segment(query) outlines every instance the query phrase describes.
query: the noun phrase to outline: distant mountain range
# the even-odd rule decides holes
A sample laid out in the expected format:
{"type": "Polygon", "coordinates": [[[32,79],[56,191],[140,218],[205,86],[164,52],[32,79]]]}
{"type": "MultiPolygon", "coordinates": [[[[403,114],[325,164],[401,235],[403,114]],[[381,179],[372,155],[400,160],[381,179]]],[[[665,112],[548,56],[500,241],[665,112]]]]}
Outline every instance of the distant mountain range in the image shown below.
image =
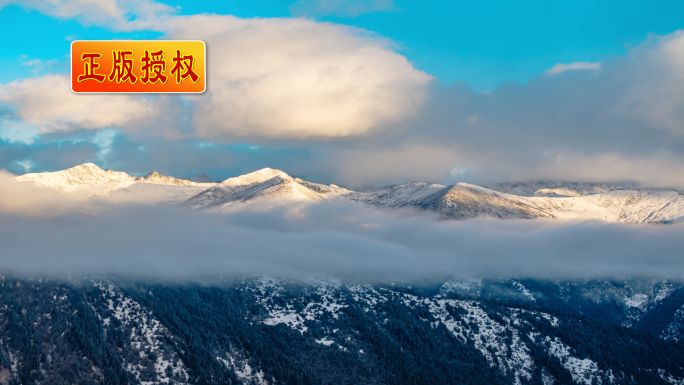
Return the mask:
{"type": "Polygon", "coordinates": [[[65,192],[148,204],[175,204],[190,208],[215,212],[230,212],[246,207],[267,203],[271,205],[306,204],[324,200],[345,200],[385,209],[410,209],[437,213],[447,219],[466,219],[481,216],[529,219],[537,218],[587,220],[634,223],[671,223],[684,219],[684,196],[676,190],[652,189],[639,189],[625,185],[618,185],[545,181],[518,183],[504,183],[483,187],[461,182],[450,186],[418,182],[387,186],[366,191],[354,191],[334,185],[318,184],[294,178],[279,170],[267,168],[219,182],[214,182],[204,174],[188,179],[178,179],[153,172],[144,177],[135,177],[122,172],[103,170],[90,162],[62,171],[25,174],[16,178],[20,181],[31,181],[41,186],[65,192]]]}

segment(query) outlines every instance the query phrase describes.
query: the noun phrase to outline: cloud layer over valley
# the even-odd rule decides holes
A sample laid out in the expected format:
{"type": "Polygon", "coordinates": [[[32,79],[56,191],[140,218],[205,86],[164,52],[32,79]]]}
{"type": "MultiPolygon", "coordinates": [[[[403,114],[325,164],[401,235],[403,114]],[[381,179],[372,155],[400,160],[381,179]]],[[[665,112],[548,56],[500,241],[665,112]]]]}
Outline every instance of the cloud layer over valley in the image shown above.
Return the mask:
{"type": "Polygon", "coordinates": [[[327,201],[306,205],[286,205],[265,210],[260,206],[227,214],[215,214],[171,207],[114,203],[96,198],[77,200],[71,195],[15,182],[4,175],[2,181],[2,205],[0,209],[0,241],[4,247],[0,270],[19,274],[38,275],[62,275],[79,273],[116,274],[174,280],[241,276],[247,274],[270,274],[296,277],[317,273],[364,281],[430,280],[452,276],[560,278],[590,278],[640,276],[684,277],[684,271],[679,260],[684,241],[684,224],[644,225],[570,221],[477,219],[462,221],[446,221],[427,213],[376,210],[354,202],[327,201]]]}

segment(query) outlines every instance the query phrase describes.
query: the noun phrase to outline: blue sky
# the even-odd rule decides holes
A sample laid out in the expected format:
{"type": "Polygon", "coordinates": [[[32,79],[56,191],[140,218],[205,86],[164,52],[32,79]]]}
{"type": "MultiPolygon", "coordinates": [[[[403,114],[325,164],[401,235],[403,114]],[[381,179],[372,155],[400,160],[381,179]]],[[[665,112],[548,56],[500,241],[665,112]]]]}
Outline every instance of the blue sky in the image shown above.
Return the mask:
{"type": "Polygon", "coordinates": [[[15,5],[10,5],[0,10],[0,36],[6,37],[3,43],[3,48],[0,54],[0,66],[4,69],[0,74],[0,83],[6,83],[15,80],[48,72],[69,72],[68,64],[71,41],[76,39],[91,40],[101,40],[126,38],[137,39],[153,39],[159,37],[162,33],[154,32],[146,32],[118,33],[96,26],[84,26],[73,20],[59,20],[42,14],[34,10],[25,10],[15,5]],[[42,62],[29,65],[31,60],[39,60],[42,62]]]}
{"type": "Polygon", "coordinates": [[[482,184],[512,180],[553,179],[592,181],[635,181],[656,186],[684,186],[684,19],[684,1],[516,1],[294,0],[235,1],[167,0],[55,0],[51,2],[0,0],[0,33],[4,38],[0,57],[0,167],[15,173],[57,170],[88,162],[138,175],[156,171],[184,178],[204,172],[218,180],[264,167],[278,168],[304,179],[353,187],[420,180],[447,184],[462,181],[482,184]],[[204,39],[209,50],[208,91],[200,96],[76,95],[70,92],[67,76],[70,42],[77,39],[160,39],[204,39]]]}
{"type": "MultiPolygon", "coordinates": [[[[650,34],[664,35],[684,26],[684,2],[672,1],[516,1],[398,1],[393,9],[351,16],[310,14],[306,16],[320,20],[360,27],[377,33],[392,40],[400,53],[407,57],[416,67],[436,77],[444,85],[463,80],[476,89],[491,89],[506,81],[526,82],[556,64],[578,61],[601,62],[626,54],[626,48],[640,43],[650,34]]],[[[0,83],[34,75],[36,66],[21,65],[33,59],[66,61],[71,39],[156,38],[162,34],[155,32],[116,33],[97,26],[84,26],[73,20],[58,20],[34,11],[26,11],[14,4],[0,10],[0,35],[8,37],[0,54],[0,64],[4,70],[0,75],[0,83]]],[[[291,17],[293,0],[240,1],[164,0],[166,4],[180,8],[180,13],[187,15],[202,13],[230,14],[241,17],[291,17]]],[[[67,71],[66,67],[52,62],[53,71],[67,71]]]]}

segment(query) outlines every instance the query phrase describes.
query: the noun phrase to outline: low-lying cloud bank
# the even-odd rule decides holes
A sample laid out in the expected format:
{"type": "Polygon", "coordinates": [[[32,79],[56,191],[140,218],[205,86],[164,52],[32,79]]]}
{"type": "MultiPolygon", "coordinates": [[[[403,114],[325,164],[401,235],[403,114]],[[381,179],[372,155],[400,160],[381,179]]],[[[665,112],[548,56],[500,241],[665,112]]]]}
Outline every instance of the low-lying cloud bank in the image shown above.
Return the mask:
{"type": "Polygon", "coordinates": [[[0,170],[0,222],[6,222],[6,215],[15,215],[25,217],[48,218],[52,218],[68,214],[77,211],[83,213],[91,212],[90,202],[83,196],[77,196],[64,194],[53,190],[38,188],[34,185],[30,183],[22,183],[15,180],[15,175],[4,170],[0,170]]]}
{"type": "Polygon", "coordinates": [[[178,280],[206,277],[232,277],[248,274],[269,274],[296,277],[312,274],[324,274],[357,280],[379,281],[445,278],[449,276],[563,278],[570,279],[637,276],[659,276],[684,280],[681,252],[684,247],[684,224],[643,226],[590,222],[578,223],[555,221],[482,219],[463,221],[444,221],[430,215],[386,212],[351,203],[327,202],[294,209],[290,206],[269,211],[242,211],[227,216],[160,206],[109,205],[92,201],[70,206],[59,201],[60,192],[48,199],[31,191],[8,190],[3,182],[3,204],[0,208],[0,270],[17,274],[61,275],[78,273],[121,274],[131,277],[178,280]],[[22,194],[25,198],[14,205],[8,196],[22,194]]]}

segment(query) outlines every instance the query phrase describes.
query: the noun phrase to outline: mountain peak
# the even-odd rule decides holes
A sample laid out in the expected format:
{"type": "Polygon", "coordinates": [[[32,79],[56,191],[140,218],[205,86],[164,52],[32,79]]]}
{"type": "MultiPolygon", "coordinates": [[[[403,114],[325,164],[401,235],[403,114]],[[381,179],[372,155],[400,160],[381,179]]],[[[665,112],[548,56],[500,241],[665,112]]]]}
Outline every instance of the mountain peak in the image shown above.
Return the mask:
{"type": "Polygon", "coordinates": [[[152,178],[161,177],[161,173],[160,175],[157,171],[152,171],[154,172],[149,173],[143,177],[147,179],[152,178]]]}
{"type": "Polygon", "coordinates": [[[228,187],[248,185],[252,184],[261,183],[266,181],[275,177],[279,177],[285,180],[290,180],[292,179],[289,175],[284,172],[280,170],[269,168],[265,168],[240,176],[227,179],[220,184],[228,187]]]}
{"type": "Polygon", "coordinates": [[[48,173],[49,174],[59,174],[82,175],[105,175],[112,170],[104,170],[97,165],[93,163],[88,162],[78,165],[74,166],[70,168],[59,171],[48,173]]]}
{"type": "Polygon", "coordinates": [[[214,183],[214,182],[210,177],[203,173],[187,179],[188,180],[192,182],[199,183],[214,183]]]}
{"type": "Polygon", "coordinates": [[[65,170],[55,172],[26,174],[17,178],[17,180],[24,181],[31,181],[42,186],[64,190],[71,190],[77,186],[109,186],[113,188],[117,188],[124,187],[134,182],[135,178],[124,172],[104,171],[98,166],[92,163],[85,163],[65,170]]]}
{"type": "Polygon", "coordinates": [[[218,184],[187,200],[184,205],[193,208],[212,208],[218,211],[231,211],[245,204],[257,201],[284,202],[304,202],[315,201],[351,193],[349,190],[335,186],[328,186],[293,178],[281,170],[265,168],[241,176],[230,178],[218,184]]]}
{"type": "Polygon", "coordinates": [[[72,170],[77,171],[81,170],[88,171],[105,171],[100,168],[100,167],[93,163],[89,162],[88,162],[73,167],[63,171],[72,170]]]}
{"type": "Polygon", "coordinates": [[[138,182],[158,184],[175,185],[193,185],[196,183],[204,183],[202,182],[197,182],[185,179],[180,179],[169,176],[165,176],[158,173],[159,172],[154,171],[141,178],[136,179],[138,182]]]}

